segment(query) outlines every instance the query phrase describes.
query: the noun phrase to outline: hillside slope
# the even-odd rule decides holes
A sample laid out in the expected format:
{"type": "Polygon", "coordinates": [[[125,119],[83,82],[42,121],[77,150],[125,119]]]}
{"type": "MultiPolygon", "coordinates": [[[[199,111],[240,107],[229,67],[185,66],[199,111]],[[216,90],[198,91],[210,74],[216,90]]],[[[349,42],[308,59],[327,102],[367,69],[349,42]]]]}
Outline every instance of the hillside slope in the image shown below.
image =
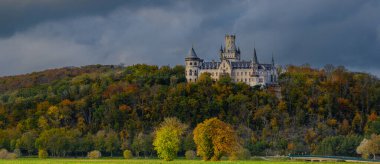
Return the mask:
{"type": "MultiPolygon", "coordinates": [[[[161,67],[140,64],[126,67],[104,66],[89,66],[78,68],[65,68],[18,76],[0,78],[0,148],[14,149],[19,148],[24,152],[36,153],[38,149],[46,149],[60,155],[71,155],[97,149],[105,153],[116,152],[129,148],[134,152],[142,152],[146,155],[154,152],[151,145],[151,131],[166,117],[176,117],[193,127],[207,118],[216,117],[233,125],[237,131],[245,148],[255,155],[266,154],[272,155],[302,152],[331,155],[355,155],[355,149],[365,134],[380,133],[378,116],[380,108],[380,81],[374,76],[363,73],[352,73],[341,67],[324,70],[319,70],[304,66],[287,66],[287,72],[280,76],[281,100],[276,96],[273,88],[253,88],[241,83],[232,83],[228,76],[214,83],[208,75],[202,75],[197,83],[185,83],[184,66],[169,67],[165,66],[161,67]],[[62,143],[54,143],[49,137],[63,137],[69,146],[54,147],[62,143]],[[24,136],[36,142],[28,146],[22,142],[24,136]],[[105,138],[114,136],[108,147],[103,144],[105,138]],[[343,142],[352,144],[341,146],[333,145],[343,142]],[[37,141],[51,144],[50,146],[37,141]],[[146,143],[144,148],[141,144],[146,143]]],[[[181,151],[194,149],[190,130],[185,137],[184,146],[181,151]]]]}

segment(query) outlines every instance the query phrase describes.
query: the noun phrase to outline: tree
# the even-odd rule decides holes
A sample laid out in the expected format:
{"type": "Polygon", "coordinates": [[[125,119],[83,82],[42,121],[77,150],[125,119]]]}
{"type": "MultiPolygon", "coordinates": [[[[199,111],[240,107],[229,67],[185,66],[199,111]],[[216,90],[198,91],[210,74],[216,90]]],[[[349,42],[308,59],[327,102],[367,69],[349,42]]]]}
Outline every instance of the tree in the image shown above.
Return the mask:
{"type": "Polygon", "coordinates": [[[155,137],[153,142],[154,148],[157,152],[158,153],[158,157],[163,159],[167,161],[169,161],[173,160],[176,156],[180,148],[181,137],[184,133],[188,126],[182,123],[176,118],[165,118],[164,123],[163,121],[155,131],[155,137]]]}
{"type": "Polygon", "coordinates": [[[370,139],[363,139],[359,146],[358,146],[356,150],[358,154],[362,154],[363,157],[368,157],[369,155],[373,155],[373,159],[377,160],[376,159],[376,154],[379,154],[380,152],[380,135],[377,135],[373,134],[370,139]]]}
{"type": "Polygon", "coordinates": [[[239,150],[240,150],[241,146],[238,142],[238,138],[236,133],[233,129],[231,125],[223,122],[216,118],[206,119],[203,123],[198,124],[194,130],[194,141],[197,147],[197,154],[203,157],[204,160],[209,160],[218,161],[224,155],[232,155],[239,150]]]}
{"type": "Polygon", "coordinates": [[[65,156],[69,152],[73,152],[74,150],[77,146],[76,142],[77,138],[79,138],[80,134],[79,131],[73,130],[67,130],[63,128],[54,128],[42,132],[38,138],[36,140],[36,147],[40,150],[46,150],[50,152],[53,156],[65,156]]]}
{"type": "Polygon", "coordinates": [[[20,149],[25,150],[29,153],[27,154],[30,155],[35,151],[35,140],[37,139],[38,135],[35,131],[30,131],[22,134],[21,138],[17,141],[20,149]]]}
{"type": "Polygon", "coordinates": [[[120,142],[119,137],[118,139],[117,132],[116,134],[113,130],[109,130],[105,139],[105,149],[107,153],[108,151],[111,155],[111,157],[113,156],[113,152],[117,150],[119,148],[120,142]]]}

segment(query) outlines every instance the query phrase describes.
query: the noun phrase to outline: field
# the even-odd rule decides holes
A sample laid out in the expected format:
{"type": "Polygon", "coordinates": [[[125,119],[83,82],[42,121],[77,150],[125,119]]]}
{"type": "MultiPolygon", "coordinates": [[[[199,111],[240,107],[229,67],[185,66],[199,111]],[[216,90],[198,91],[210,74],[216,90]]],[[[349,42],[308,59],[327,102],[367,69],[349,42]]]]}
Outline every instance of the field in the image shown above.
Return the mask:
{"type": "MultiPolygon", "coordinates": [[[[228,161],[210,162],[206,162],[199,160],[187,160],[181,159],[168,162],[163,161],[158,159],[134,159],[130,160],[120,159],[68,159],[70,158],[62,159],[48,159],[26,158],[20,158],[22,159],[10,160],[0,160],[0,164],[37,164],[99,164],[103,163],[110,164],[160,164],[164,163],[173,164],[273,164],[271,163],[280,164],[305,164],[310,162],[285,161],[252,161],[254,160],[248,161],[228,161]]],[[[319,162],[319,163],[330,164],[336,164],[340,162],[319,162]]],[[[354,164],[356,163],[347,163],[349,164],[354,164]]],[[[346,163],[348,162],[342,162],[340,163],[346,163]]]]}

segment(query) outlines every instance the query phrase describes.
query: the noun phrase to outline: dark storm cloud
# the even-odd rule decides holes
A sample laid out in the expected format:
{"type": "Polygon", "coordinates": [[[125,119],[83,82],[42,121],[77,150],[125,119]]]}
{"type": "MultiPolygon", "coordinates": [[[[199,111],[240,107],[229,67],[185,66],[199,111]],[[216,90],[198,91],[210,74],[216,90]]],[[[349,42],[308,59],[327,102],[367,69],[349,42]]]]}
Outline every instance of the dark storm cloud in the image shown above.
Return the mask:
{"type": "Polygon", "coordinates": [[[294,0],[285,1],[281,0],[268,1],[264,0],[251,1],[247,0],[179,1],[156,1],[150,0],[134,1],[112,0],[114,1],[96,0],[26,0],[22,1],[2,0],[0,6],[0,75],[24,73],[53,67],[74,66],[99,63],[104,64],[117,64],[121,62],[126,64],[143,63],[163,65],[170,65],[181,64],[189,48],[193,43],[199,56],[208,60],[217,59],[217,53],[226,33],[236,34],[238,46],[242,48],[243,58],[247,59],[251,58],[254,42],[259,54],[259,60],[268,63],[273,52],[277,63],[282,64],[302,64],[307,63],[319,67],[329,63],[337,65],[344,65],[352,70],[369,72],[380,75],[380,67],[377,63],[380,59],[380,1],[372,0],[367,1],[347,0],[322,0],[316,1],[294,0]]]}

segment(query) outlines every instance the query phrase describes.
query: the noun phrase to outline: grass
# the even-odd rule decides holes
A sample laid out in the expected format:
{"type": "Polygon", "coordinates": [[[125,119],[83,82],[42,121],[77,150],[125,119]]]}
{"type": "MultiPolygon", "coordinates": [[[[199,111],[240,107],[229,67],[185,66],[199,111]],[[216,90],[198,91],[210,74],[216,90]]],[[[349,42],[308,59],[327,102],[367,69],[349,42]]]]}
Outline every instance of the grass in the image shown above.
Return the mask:
{"type": "MultiPolygon", "coordinates": [[[[310,164],[310,162],[292,161],[256,161],[252,160],[240,161],[226,161],[210,162],[206,162],[199,160],[190,160],[180,159],[168,162],[157,159],[128,159],[130,160],[122,159],[96,159],[74,158],[52,158],[48,159],[28,158],[19,158],[21,159],[9,160],[0,160],[0,164],[38,164],[103,164],[101,163],[110,164],[166,164],[164,163],[171,164],[273,164],[271,163],[280,164],[310,164]]],[[[341,163],[339,162],[319,162],[317,163],[330,164],[336,164],[341,163]]],[[[355,163],[340,162],[343,163],[350,164],[355,164],[355,163]]]]}

